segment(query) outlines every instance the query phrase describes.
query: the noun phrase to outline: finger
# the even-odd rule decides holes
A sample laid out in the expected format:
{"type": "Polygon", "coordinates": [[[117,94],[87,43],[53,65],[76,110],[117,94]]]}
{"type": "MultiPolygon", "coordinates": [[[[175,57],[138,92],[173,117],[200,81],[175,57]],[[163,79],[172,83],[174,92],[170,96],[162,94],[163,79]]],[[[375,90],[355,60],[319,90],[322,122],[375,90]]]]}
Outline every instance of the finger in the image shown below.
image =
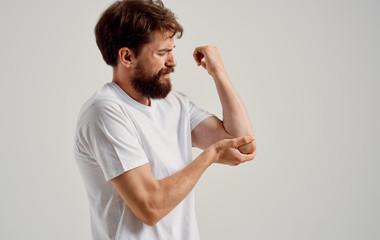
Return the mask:
{"type": "Polygon", "coordinates": [[[256,151],[252,152],[254,153],[246,154],[242,154],[241,161],[244,162],[248,161],[253,160],[256,155],[256,151]]]}
{"type": "Polygon", "coordinates": [[[236,160],[235,162],[231,162],[231,165],[236,166],[240,164],[245,163],[245,162],[253,160],[256,155],[256,151],[252,153],[248,154],[243,154],[237,151],[236,160]]]}
{"type": "Polygon", "coordinates": [[[252,142],[242,145],[237,148],[241,153],[245,154],[249,154],[254,152],[256,148],[256,144],[255,141],[252,141],[252,142]]]}
{"type": "Polygon", "coordinates": [[[207,69],[207,66],[205,61],[201,61],[201,64],[200,64],[203,68],[207,69]]]}
{"type": "Polygon", "coordinates": [[[241,137],[235,138],[233,143],[235,144],[235,148],[239,148],[238,147],[249,143],[253,141],[254,139],[254,137],[252,136],[245,136],[241,137]]]}
{"type": "Polygon", "coordinates": [[[197,48],[194,50],[193,57],[198,65],[199,67],[201,64],[201,62],[204,57],[203,53],[200,52],[200,48],[197,48]]]}

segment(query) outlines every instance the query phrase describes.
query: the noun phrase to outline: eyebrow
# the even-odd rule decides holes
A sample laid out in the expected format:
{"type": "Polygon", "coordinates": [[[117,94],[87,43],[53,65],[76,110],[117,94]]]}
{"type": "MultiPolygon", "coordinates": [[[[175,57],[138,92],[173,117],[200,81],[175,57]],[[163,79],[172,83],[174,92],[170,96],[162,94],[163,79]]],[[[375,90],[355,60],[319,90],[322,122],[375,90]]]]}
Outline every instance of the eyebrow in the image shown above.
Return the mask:
{"type": "Polygon", "coordinates": [[[172,47],[174,48],[166,48],[157,50],[157,52],[169,52],[173,50],[176,46],[172,47]]]}

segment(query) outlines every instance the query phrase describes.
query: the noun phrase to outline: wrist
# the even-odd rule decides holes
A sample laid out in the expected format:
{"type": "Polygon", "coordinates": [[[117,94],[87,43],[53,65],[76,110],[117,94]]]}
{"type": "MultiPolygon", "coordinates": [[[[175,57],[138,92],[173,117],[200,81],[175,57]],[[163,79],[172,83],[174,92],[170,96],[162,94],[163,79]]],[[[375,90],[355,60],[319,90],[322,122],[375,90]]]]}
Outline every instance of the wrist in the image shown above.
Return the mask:
{"type": "Polygon", "coordinates": [[[213,145],[209,146],[208,148],[204,150],[202,154],[204,155],[205,161],[207,164],[209,166],[217,161],[217,152],[218,152],[216,147],[214,143],[213,145]]]}
{"type": "Polygon", "coordinates": [[[228,79],[228,77],[227,72],[223,66],[219,67],[214,68],[211,72],[210,70],[209,74],[216,80],[217,79],[228,79]]]}

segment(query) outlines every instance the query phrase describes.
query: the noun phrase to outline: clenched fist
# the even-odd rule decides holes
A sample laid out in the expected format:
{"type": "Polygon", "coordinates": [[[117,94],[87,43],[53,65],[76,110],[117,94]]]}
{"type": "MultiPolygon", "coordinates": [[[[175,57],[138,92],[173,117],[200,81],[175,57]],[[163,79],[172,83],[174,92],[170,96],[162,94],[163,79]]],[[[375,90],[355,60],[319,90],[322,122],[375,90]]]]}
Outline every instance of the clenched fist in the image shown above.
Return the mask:
{"type": "Polygon", "coordinates": [[[206,69],[211,76],[213,76],[217,73],[221,71],[221,72],[225,72],[225,70],[223,62],[219,51],[217,47],[211,46],[200,46],[202,47],[197,47],[194,51],[193,56],[198,66],[201,66],[206,69]]]}

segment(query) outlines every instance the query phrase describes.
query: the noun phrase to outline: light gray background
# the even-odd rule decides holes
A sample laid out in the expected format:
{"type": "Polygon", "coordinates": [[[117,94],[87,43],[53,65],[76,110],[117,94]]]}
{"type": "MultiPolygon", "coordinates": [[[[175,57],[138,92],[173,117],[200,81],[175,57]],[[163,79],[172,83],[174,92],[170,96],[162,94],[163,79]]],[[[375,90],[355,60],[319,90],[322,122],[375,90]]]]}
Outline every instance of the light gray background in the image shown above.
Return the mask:
{"type": "MultiPolygon", "coordinates": [[[[214,165],[208,169],[196,187],[198,221],[202,239],[258,239],[262,240],[291,239],[380,239],[380,166],[378,149],[380,129],[379,87],[380,75],[380,1],[360,0],[285,1],[277,0],[228,1],[196,0],[189,1],[167,0],[166,5],[176,13],[185,29],[183,38],[177,41],[175,52],[178,64],[173,80],[174,87],[188,95],[197,105],[221,117],[221,110],[212,79],[193,62],[192,53],[196,46],[208,44],[219,46],[231,79],[247,106],[256,134],[258,145],[258,154],[254,161],[237,167],[214,165]]],[[[89,219],[87,197],[72,155],[73,135],[77,114],[84,101],[105,83],[111,80],[112,69],[105,65],[95,44],[93,29],[100,14],[111,2],[105,0],[21,1],[2,1],[0,5],[0,79],[1,99],[0,138],[0,239],[90,239],[89,219]]]]}

